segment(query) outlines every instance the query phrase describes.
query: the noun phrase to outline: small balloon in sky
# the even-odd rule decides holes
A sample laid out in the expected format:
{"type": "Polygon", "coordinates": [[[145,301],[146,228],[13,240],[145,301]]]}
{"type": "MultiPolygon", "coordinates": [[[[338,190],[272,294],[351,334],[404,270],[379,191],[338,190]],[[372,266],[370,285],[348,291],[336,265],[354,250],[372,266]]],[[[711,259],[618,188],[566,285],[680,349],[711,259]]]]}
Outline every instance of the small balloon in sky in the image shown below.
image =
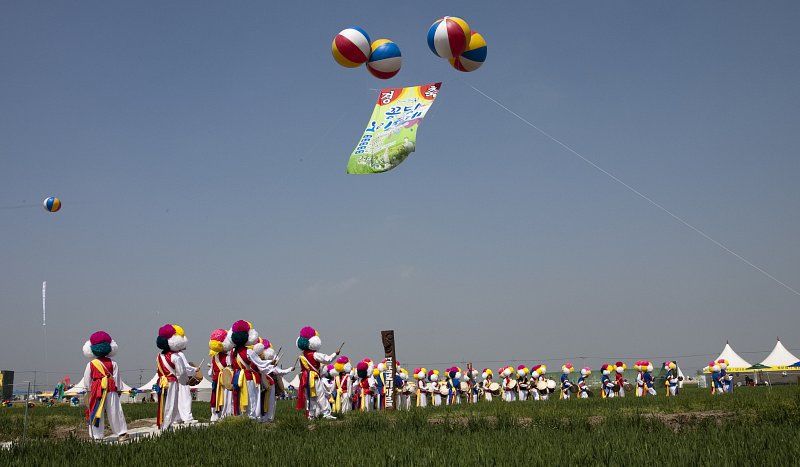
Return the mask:
{"type": "Polygon", "coordinates": [[[45,209],[49,212],[53,213],[59,211],[61,207],[61,202],[59,198],[55,197],[48,197],[43,201],[43,205],[45,209]]]}
{"type": "Polygon", "coordinates": [[[337,63],[345,67],[354,68],[359,66],[367,62],[369,58],[371,50],[370,45],[370,39],[366,31],[358,27],[354,26],[343,30],[337,34],[332,43],[331,48],[332,54],[337,63]]]}
{"type": "Polygon", "coordinates": [[[469,72],[477,70],[485,61],[487,54],[487,45],[485,39],[479,33],[472,31],[471,38],[469,45],[465,51],[457,57],[449,60],[450,64],[456,69],[463,72],[469,72]]]}
{"type": "Polygon", "coordinates": [[[367,66],[369,72],[374,76],[381,79],[387,79],[391,78],[397,74],[401,67],[401,53],[399,47],[393,42],[387,39],[378,39],[371,44],[371,52],[367,66]]]}
{"type": "Polygon", "coordinates": [[[428,46],[434,54],[442,58],[449,59],[457,57],[468,48],[471,37],[470,28],[466,21],[458,17],[446,16],[434,22],[429,29],[427,37],[428,46]]]}

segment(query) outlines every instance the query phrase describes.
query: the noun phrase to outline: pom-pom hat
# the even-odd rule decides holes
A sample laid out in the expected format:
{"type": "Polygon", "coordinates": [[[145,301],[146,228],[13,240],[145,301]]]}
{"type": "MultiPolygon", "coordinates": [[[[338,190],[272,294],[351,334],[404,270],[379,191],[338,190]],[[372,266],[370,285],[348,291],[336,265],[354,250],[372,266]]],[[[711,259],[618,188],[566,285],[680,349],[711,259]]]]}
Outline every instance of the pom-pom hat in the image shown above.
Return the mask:
{"type": "Polygon", "coordinates": [[[118,347],[116,343],[106,331],[98,331],[93,333],[83,346],[83,352],[86,357],[92,359],[96,357],[111,357],[115,355],[118,349],[118,347]]]}
{"type": "Polygon", "coordinates": [[[165,352],[170,350],[175,352],[185,350],[188,340],[182,327],[175,324],[166,324],[159,328],[156,344],[158,348],[165,352]]]}
{"type": "Polygon", "coordinates": [[[318,350],[321,346],[321,339],[318,332],[313,328],[308,326],[301,328],[297,341],[297,345],[300,350],[310,350],[314,351],[318,350]]]}

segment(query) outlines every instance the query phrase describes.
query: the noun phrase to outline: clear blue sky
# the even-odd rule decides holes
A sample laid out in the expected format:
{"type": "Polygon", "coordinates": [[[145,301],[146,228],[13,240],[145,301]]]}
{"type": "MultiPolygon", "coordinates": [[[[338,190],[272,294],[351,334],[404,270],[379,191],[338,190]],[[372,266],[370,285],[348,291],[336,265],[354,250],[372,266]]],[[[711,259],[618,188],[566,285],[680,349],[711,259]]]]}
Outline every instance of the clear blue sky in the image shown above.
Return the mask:
{"type": "MultiPolygon", "coordinates": [[[[167,321],[186,327],[191,359],[202,359],[210,331],[244,317],[277,345],[291,350],[300,326],[315,325],[330,352],[343,340],[351,358],[380,358],[379,330],[395,328],[400,360],[411,363],[555,358],[580,355],[627,358],[719,353],[727,338],[740,351],[770,350],[778,334],[789,349],[800,348],[800,298],[664,214],[468,87],[477,87],[795,289],[800,287],[799,149],[800,145],[800,4],[791,1],[763,3],[727,1],[413,2],[363,8],[363,2],[125,2],[3,2],[0,6],[0,206],[38,203],[51,193],[63,199],[63,211],[52,216],[37,208],[0,210],[1,368],[43,369],[40,282],[48,280],[48,370],[78,373],[86,362],[79,349],[92,331],[105,328],[119,341],[122,370],[153,367],[156,329],[167,321]],[[416,152],[395,171],[378,176],[346,176],[346,162],[370,114],[377,87],[444,81],[438,100],[421,128],[416,152]],[[332,36],[352,24],[399,43],[404,67],[394,79],[380,82],[362,69],[341,69],[329,55],[332,36]],[[445,14],[461,16],[486,37],[489,53],[485,66],[472,74],[458,73],[428,51],[424,37],[430,22],[445,14]]],[[[679,360],[688,370],[701,366],[710,356],[679,360]]],[[[573,363],[599,365],[597,358],[573,363]]],[[[757,362],[764,354],[743,355],[757,362]]]]}

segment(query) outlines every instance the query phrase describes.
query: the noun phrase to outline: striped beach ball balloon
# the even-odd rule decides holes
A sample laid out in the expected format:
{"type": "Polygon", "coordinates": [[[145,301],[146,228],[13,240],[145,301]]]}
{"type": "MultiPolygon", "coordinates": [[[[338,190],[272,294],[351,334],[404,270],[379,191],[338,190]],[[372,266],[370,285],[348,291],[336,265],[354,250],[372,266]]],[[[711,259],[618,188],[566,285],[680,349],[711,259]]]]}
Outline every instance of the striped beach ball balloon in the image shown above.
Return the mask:
{"type": "Polygon", "coordinates": [[[53,197],[48,197],[43,201],[43,205],[46,210],[50,212],[56,212],[60,210],[61,206],[61,202],[59,198],[53,197]]]}
{"type": "Polygon", "coordinates": [[[367,66],[369,72],[374,76],[381,79],[387,79],[391,78],[397,74],[401,67],[401,53],[399,47],[392,41],[385,39],[378,39],[371,44],[371,52],[367,66]]]}
{"type": "Polygon", "coordinates": [[[471,36],[469,25],[462,18],[445,16],[433,23],[429,29],[427,37],[428,45],[432,52],[441,58],[450,59],[457,57],[466,50],[469,44],[471,36]]]}
{"type": "Polygon", "coordinates": [[[476,71],[485,61],[487,54],[487,46],[484,38],[478,32],[472,32],[470,43],[466,50],[457,57],[449,60],[450,64],[459,71],[466,72],[476,71]]]}
{"type": "Polygon", "coordinates": [[[354,68],[368,61],[370,53],[370,39],[367,33],[363,29],[354,26],[343,30],[334,38],[331,47],[332,54],[337,63],[345,67],[354,68]]]}

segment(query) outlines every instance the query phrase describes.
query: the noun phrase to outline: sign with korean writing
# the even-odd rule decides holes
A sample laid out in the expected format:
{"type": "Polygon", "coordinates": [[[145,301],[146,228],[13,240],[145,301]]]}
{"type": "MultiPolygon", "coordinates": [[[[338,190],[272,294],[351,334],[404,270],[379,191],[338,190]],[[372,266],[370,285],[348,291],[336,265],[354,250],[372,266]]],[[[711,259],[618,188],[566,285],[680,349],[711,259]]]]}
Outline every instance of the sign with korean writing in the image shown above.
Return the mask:
{"type": "Polygon", "coordinates": [[[385,408],[388,410],[394,410],[397,405],[397,394],[395,390],[396,362],[396,353],[394,335],[394,330],[385,330],[381,332],[381,339],[384,349],[385,361],[386,363],[384,372],[385,378],[385,408]]]}
{"type": "Polygon", "coordinates": [[[432,83],[423,85],[403,88],[390,88],[381,90],[366,129],[350,157],[347,168],[348,174],[357,174],[378,173],[390,170],[404,161],[416,148],[416,136],[418,128],[437,95],[442,83],[432,83]]]}

